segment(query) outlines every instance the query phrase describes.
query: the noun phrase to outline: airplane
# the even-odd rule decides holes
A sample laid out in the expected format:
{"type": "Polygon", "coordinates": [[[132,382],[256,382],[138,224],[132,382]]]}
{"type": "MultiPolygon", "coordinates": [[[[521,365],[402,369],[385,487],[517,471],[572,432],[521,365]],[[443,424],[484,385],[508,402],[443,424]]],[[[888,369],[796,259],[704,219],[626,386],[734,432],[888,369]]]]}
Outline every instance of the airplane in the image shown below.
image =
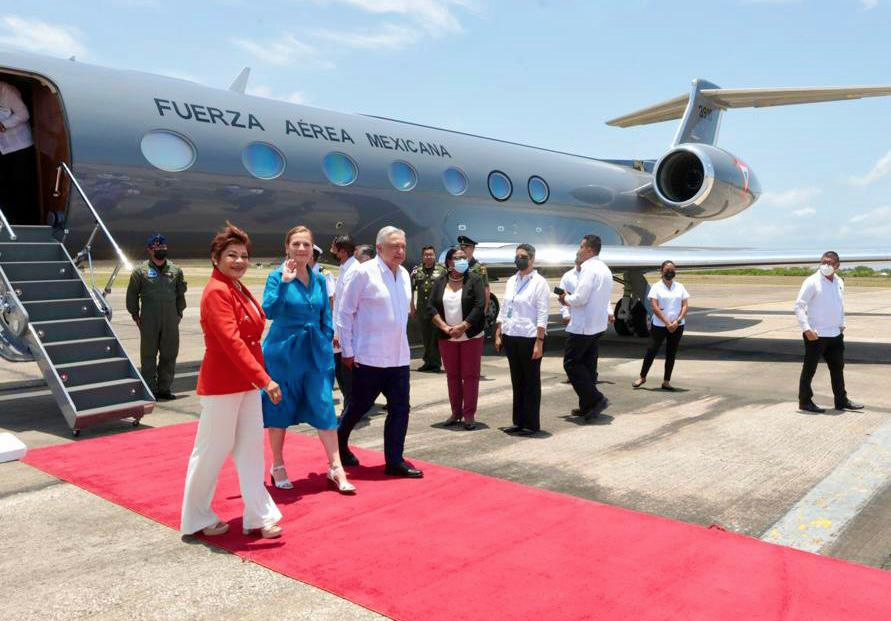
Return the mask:
{"type": "MultiPolygon", "coordinates": [[[[493,270],[512,270],[515,245],[525,241],[537,247],[536,265],[544,271],[570,268],[582,234],[597,233],[605,244],[601,255],[625,290],[614,311],[619,334],[646,334],[646,274],[669,256],[684,268],[814,263],[821,251],[801,252],[659,247],[704,222],[732,217],[753,205],[762,191],[753,169],[717,144],[723,112],[729,108],[777,106],[890,95],[891,87],[768,88],[724,89],[704,80],[695,80],[689,93],[607,122],[622,127],[681,119],[671,147],[655,159],[600,159],[377,116],[342,113],[246,95],[247,67],[226,91],[185,80],[17,52],[1,52],[0,79],[17,85],[32,111],[38,185],[30,216],[7,225],[52,224],[74,239],[88,238],[97,218],[126,265],[125,248],[138,255],[148,233],[164,229],[180,256],[206,257],[211,233],[227,219],[250,232],[255,256],[277,256],[282,252],[284,232],[297,222],[309,226],[319,241],[348,232],[359,242],[373,240],[378,228],[391,224],[406,231],[410,260],[418,261],[422,245],[446,248],[464,233],[480,241],[475,256],[493,270]],[[96,213],[71,207],[82,192],[96,213]]],[[[843,255],[847,262],[891,261],[891,251],[856,250],[843,255]]],[[[489,313],[498,313],[497,299],[489,313]]]]}

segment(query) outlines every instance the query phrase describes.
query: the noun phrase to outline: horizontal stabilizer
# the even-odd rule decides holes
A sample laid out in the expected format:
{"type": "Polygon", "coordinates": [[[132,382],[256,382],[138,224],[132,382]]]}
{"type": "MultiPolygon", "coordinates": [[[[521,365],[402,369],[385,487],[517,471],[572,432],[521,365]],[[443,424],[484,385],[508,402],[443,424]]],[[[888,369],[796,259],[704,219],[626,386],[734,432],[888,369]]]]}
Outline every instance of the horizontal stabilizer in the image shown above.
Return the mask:
{"type": "MultiPolygon", "coordinates": [[[[705,88],[698,91],[715,106],[720,109],[751,107],[764,107],[845,100],[891,95],[891,86],[855,86],[851,87],[753,88],[739,89],[705,88]]],[[[608,121],[607,125],[625,127],[662,122],[683,117],[689,100],[689,95],[683,95],[608,121]]]]}
{"type": "Polygon", "coordinates": [[[245,94],[246,89],[250,73],[250,67],[244,67],[242,70],[229,87],[229,90],[241,94],[245,94]]]}

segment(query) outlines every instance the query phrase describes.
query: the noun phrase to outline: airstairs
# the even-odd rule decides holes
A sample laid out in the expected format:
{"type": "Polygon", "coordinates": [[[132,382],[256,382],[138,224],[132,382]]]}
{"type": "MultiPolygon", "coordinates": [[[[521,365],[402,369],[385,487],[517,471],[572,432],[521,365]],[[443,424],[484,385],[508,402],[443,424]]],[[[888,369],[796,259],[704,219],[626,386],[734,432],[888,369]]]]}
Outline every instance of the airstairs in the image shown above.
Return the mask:
{"type": "Polygon", "coordinates": [[[154,398],[111,326],[111,310],[105,299],[120,268],[130,265],[67,166],[63,163],[58,170],[57,189],[62,173],[67,174],[92,214],[95,226],[84,248],[73,259],[64,243],[67,232],[47,226],[10,226],[0,209],[0,356],[10,362],[36,361],[63,415],[76,437],[82,428],[110,419],[132,418],[134,426],[154,408],[154,398]],[[105,288],[99,290],[93,281],[92,243],[101,229],[119,256],[119,262],[105,288]],[[88,263],[90,285],[77,266],[88,263]]]}

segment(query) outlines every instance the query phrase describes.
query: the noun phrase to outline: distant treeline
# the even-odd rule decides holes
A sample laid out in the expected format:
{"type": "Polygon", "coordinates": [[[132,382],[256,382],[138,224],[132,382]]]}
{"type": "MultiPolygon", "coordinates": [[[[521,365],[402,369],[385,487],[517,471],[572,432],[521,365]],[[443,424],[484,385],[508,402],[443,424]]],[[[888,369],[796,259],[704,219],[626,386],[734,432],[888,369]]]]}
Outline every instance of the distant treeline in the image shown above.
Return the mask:
{"type": "MultiPolygon", "coordinates": [[[[815,268],[805,267],[774,267],[772,268],[743,268],[712,270],[684,271],[688,274],[703,275],[741,275],[764,276],[787,276],[806,277],[816,272],[815,268]]],[[[891,268],[885,268],[878,270],[865,266],[857,266],[853,268],[844,268],[840,270],[840,274],[843,278],[876,277],[891,277],[891,268]]]]}

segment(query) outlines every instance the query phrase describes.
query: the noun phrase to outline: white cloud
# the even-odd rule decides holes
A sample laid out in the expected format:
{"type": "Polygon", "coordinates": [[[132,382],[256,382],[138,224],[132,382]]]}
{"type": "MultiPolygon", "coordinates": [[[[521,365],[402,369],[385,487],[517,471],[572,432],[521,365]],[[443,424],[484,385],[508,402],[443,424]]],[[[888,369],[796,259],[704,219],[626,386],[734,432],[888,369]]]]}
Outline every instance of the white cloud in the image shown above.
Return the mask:
{"type": "Polygon", "coordinates": [[[823,191],[819,188],[815,187],[805,187],[803,188],[796,188],[780,192],[764,192],[759,200],[759,204],[774,207],[785,209],[804,206],[818,196],[823,191]]]}
{"type": "Polygon", "coordinates": [[[880,2],[877,0],[860,0],[860,3],[863,10],[866,11],[876,8],[880,2]]]}
{"type": "Polygon", "coordinates": [[[882,225],[891,225],[891,206],[882,206],[860,214],[853,216],[850,220],[851,223],[862,223],[882,225]]]}
{"type": "Polygon", "coordinates": [[[838,230],[841,237],[854,238],[859,245],[865,242],[869,244],[874,243],[878,246],[886,247],[888,239],[891,238],[891,206],[881,206],[854,216],[838,230]]]}
{"type": "Polygon", "coordinates": [[[246,94],[258,97],[283,101],[296,104],[302,104],[306,103],[305,97],[302,92],[296,91],[289,94],[277,94],[269,86],[260,84],[246,89],[246,94]]]}
{"type": "Polygon", "coordinates": [[[415,22],[434,35],[463,31],[461,23],[453,11],[454,8],[472,9],[476,8],[476,3],[469,0],[336,0],[343,3],[370,13],[386,15],[397,15],[408,18],[415,22]]]}
{"type": "Polygon", "coordinates": [[[318,30],[313,33],[315,37],[342,46],[358,49],[402,49],[415,43],[421,38],[421,34],[415,29],[394,24],[384,24],[379,32],[368,31],[358,32],[335,31],[329,30],[318,30]]]}
{"type": "Polygon", "coordinates": [[[233,44],[252,55],[260,61],[275,65],[288,65],[298,61],[305,62],[311,62],[324,68],[333,68],[333,63],[321,59],[316,48],[299,40],[293,34],[283,34],[279,39],[258,42],[253,40],[237,38],[230,40],[233,44]]]}
{"type": "Polygon", "coordinates": [[[795,216],[802,217],[816,214],[816,209],[809,207],[797,209],[792,212],[795,216]]]}
{"type": "Polygon", "coordinates": [[[35,53],[39,53],[62,57],[75,56],[82,58],[88,57],[87,47],[81,41],[83,34],[76,28],[71,26],[54,24],[37,19],[30,19],[11,15],[0,18],[0,45],[12,47],[35,53]]]}
{"type": "Polygon", "coordinates": [[[869,185],[890,174],[891,174],[891,151],[890,151],[880,158],[869,172],[862,176],[853,176],[849,178],[849,182],[853,185],[858,186],[864,186],[869,185]]]}

